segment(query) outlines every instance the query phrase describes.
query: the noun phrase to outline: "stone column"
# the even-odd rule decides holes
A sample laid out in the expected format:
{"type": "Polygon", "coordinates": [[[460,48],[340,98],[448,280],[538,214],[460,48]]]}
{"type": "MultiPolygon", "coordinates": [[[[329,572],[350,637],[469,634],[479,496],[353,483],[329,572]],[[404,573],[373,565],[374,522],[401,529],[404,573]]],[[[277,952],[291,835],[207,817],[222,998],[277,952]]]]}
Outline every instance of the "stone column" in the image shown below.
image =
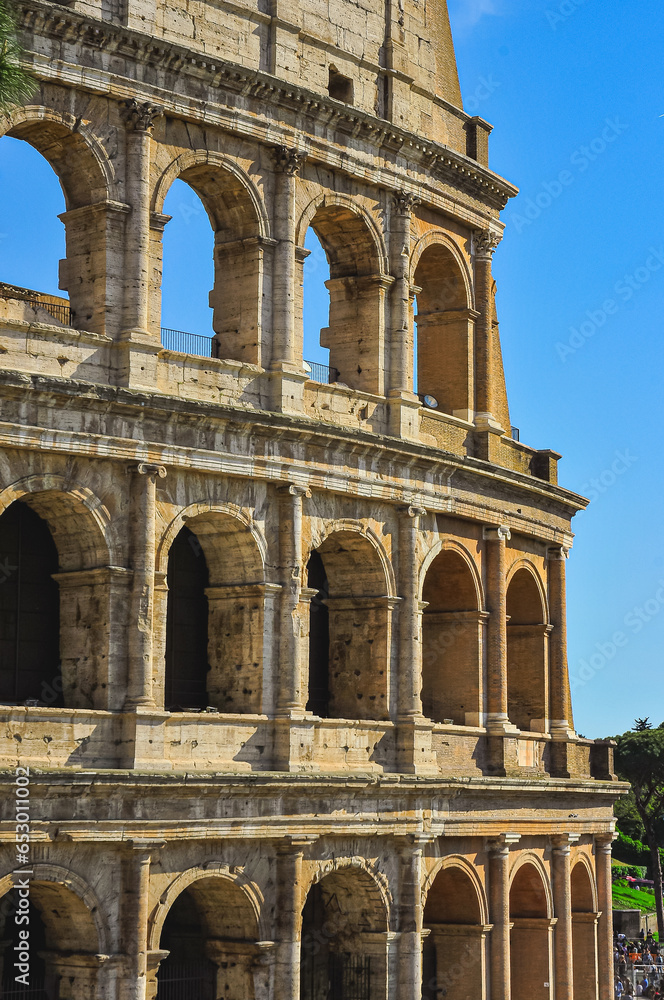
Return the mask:
{"type": "Polygon", "coordinates": [[[153,610],[155,575],[155,546],[156,484],[157,478],[165,478],[166,470],[163,466],[141,462],[128,470],[132,476],[131,493],[132,566],[133,574],[128,628],[129,632],[129,653],[127,695],[124,708],[131,710],[139,707],[154,708],[152,681],[153,610]]]}
{"type": "Polygon", "coordinates": [[[292,770],[298,767],[300,736],[293,722],[304,724],[308,694],[306,639],[308,632],[308,599],[302,599],[302,532],[303,496],[311,496],[307,488],[292,484],[278,487],[279,513],[279,560],[281,579],[279,618],[279,659],[276,689],[275,763],[277,769],[292,770]]]}
{"type": "Polygon", "coordinates": [[[302,890],[302,871],[303,847],[311,841],[305,838],[301,840],[290,838],[279,847],[276,860],[277,878],[276,937],[277,941],[275,971],[276,994],[280,1000],[300,1000],[300,952],[301,918],[304,901],[302,890]]]}
{"type": "Polygon", "coordinates": [[[400,850],[400,891],[398,959],[399,963],[399,983],[398,992],[399,1000],[421,1000],[422,992],[422,929],[423,917],[422,894],[422,866],[424,838],[415,837],[400,850]]]}
{"type": "Polygon", "coordinates": [[[127,961],[127,972],[124,987],[127,1000],[147,1000],[149,894],[150,890],[150,869],[152,857],[164,842],[146,842],[132,841],[130,845],[130,853],[125,857],[123,867],[123,925],[122,930],[123,948],[127,961]]]}
{"type": "Polygon", "coordinates": [[[492,344],[493,336],[492,277],[491,271],[493,254],[502,237],[488,230],[476,230],[473,234],[475,273],[475,305],[479,313],[475,326],[475,391],[476,423],[480,429],[499,432],[503,431],[497,419],[497,401],[495,397],[495,375],[492,344]]]}
{"type": "Polygon", "coordinates": [[[420,202],[413,194],[401,191],[393,197],[390,224],[390,266],[394,281],[390,290],[390,369],[386,387],[388,397],[392,399],[390,411],[391,432],[397,436],[415,438],[419,431],[418,417],[419,401],[413,390],[414,354],[414,339],[410,277],[411,229],[412,210],[420,202]]]}
{"type": "Polygon", "coordinates": [[[296,282],[295,211],[295,178],[307,156],[294,149],[278,145],[273,151],[275,187],[273,217],[274,225],[273,232],[277,243],[274,249],[272,295],[272,331],[271,366],[274,381],[273,404],[279,411],[301,412],[303,403],[303,387],[306,377],[296,344],[295,322],[297,295],[296,282]]]}
{"type": "Polygon", "coordinates": [[[555,1000],[573,1000],[573,942],[572,925],[570,843],[578,839],[578,835],[562,835],[553,837],[553,857],[552,870],[554,909],[556,919],[554,944],[555,956],[555,1000]]]}
{"type": "Polygon", "coordinates": [[[519,841],[519,835],[505,834],[496,840],[489,842],[489,904],[492,927],[490,945],[491,991],[491,1000],[511,1000],[510,923],[509,877],[510,871],[510,845],[519,841]]]}
{"type": "Polygon", "coordinates": [[[505,757],[502,739],[507,732],[516,731],[509,721],[508,712],[506,581],[506,542],[511,537],[509,529],[504,526],[484,528],[483,537],[485,541],[487,606],[490,616],[487,623],[487,714],[486,725],[489,743],[488,772],[499,775],[505,773],[505,757]]]}
{"type": "Polygon", "coordinates": [[[150,218],[150,182],[151,136],[156,119],[163,114],[163,109],[148,102],[140,103],[134,97],[125,101],[126,141],[126,197],[131,209],[126,225],[125,242],[125,272],[126,276],[124,338],[138,334],[147,335],[149,330],[150,218]]]}
{"type": "Polygon", "coordinates": [[[599,1000],[613,1000],[613,937],[612,912],[611,845],[616,836],[612,833],[595,835],[595,871],[598,895],[598,903],[600,911],[598,929],[598,966],[599,1000]]]}
{"type": "Polygon", "coordinates": [[[569,553],[568,546],[557,546],[547,549],[548,587],[550,621],[553,628],[549,641],[550,683],[550,714],[552,735],[560,734],[564,739],[573,734],[573,724],[567,658],[565,562],[569,553]]]}

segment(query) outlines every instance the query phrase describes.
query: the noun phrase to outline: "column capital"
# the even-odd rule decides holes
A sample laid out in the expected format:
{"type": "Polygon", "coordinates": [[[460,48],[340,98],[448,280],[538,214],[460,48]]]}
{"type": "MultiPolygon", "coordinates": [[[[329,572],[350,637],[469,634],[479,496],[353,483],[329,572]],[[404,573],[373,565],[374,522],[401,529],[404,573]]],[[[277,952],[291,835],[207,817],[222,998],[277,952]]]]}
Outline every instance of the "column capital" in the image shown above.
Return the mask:
{"type": "Polygon", "coordinates": [[[277,486],[277,493],[281,496],[304,497],[311,498],[311,491],[308,487],[293,483],[284,483],[277,486]]]}
{"type": "Polygon", "coordinates": [[[136,132],[151,133],[156,120],[163,115],[164,111],[163,107],[149,102],[139,102],[134,98],[130,98],[124,101],[122,112],[125,123],[130,129],[136,132]]]}
{"type": "Polygon", "coordinates": [[[166,467],[162,465],[142,462],[129,465],[126,470],[129,472],[134,472],[140,475],[144,475],[154,479],[159,478],[161,479],[166,478],[167,472],[166,467]]]}
{"type": "Polygon", "coordinates": [[[392,195],[392,207],[395,214],[404,217],[408,217],[416,206],[420,204],[420,199],[412,193],[401,190],[392,195]]]}
{"type": "Polygon", "coordinates": [[[298,174],[307,157],[307,154],[296,149],[282,145],[278,145],[271,150],[271,153],[276,171],[292,177],[298,174]]]}
{"type": "Polygon", "coordinates": [[[554,855],[564,856],[570,854],[571,846],[579,841],[580,837],[580,833],[563,833],[565,834],[554,835],[551,837],[552,849],[554,855]]]}
{"type": "Polygon", "coordinates": [[[546,553],[547,559],[553,561],[563,561],[568,558],[571,546],[564,544],[558,545],[548,547],[546,553]]]}
{"type": "Polygon", "coordinates": [[[489,229],[477,229],[473,231],[473,242],[474,254],[476,259],[491,260],[498,245],[502,239],[502,235],[496,233],[489,229]]]}
{"type": "Polygon", "coordinates": [[[409,517],[407,518],[417,519],[426,515],[428,510],[415,504],[410,504],[399,507],[398,511],[404,518],[409,517]]]}
{"type": "Polygon", "coordinates": [[[596,849],[605,854],[610,854],[612,843],[617,839],[617,835],[614,831],[609,833],[595,834],[594,837],[594,841],[596,849]]]}
{"type": "Polygon", "coordinates": [[[486,846],[489,853],[495,855],[508,854],[512,845],[518,844],[521,839],[521,835],[513,832],[505,832],[493,838],[486,838],[486,846]]]}
{"type": "Polygon", "coordinates": [[[497,526],[487,526],[483,527],[483,540],[500,541],[507,541],[511,539],[511,531],[506,525],[499,525],[497,526]]]}

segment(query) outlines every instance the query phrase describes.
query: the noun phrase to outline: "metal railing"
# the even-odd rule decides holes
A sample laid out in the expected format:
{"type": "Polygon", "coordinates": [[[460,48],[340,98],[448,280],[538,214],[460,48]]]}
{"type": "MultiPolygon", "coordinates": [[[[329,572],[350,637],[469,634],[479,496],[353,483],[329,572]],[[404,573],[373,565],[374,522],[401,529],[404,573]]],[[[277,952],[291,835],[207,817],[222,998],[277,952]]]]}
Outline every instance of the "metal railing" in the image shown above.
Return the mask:
{"type": "Polygon", "coordinates": [[[324,384],[333,384],[338,380],[340,373],[336,368],[315,362],[305,361],[305,363],[308,367],[309,371],[309,377],[312,381],[324,384]]]}
{"type": "Polygon", "coordinates": [[[42,310],[46,312],[59,323],[71,328],[73,317],[72,310],[68,302],[51,302],[41,298],[36,294],[29,295],[21,288],[4,283],[0,283],[0,297],[6,300],[10,299],[21,302],[35,310],[42,310]]]}
{"type": "Polygon", "coordinates": [[[213,352],[213,339],[214,338],[161,327],[161,342],[163,347],[171,351],[209,358],[215,356],[213,352]]]}
{"type": "Polygon", "coordinates": [[[664,975],[664,967],[654,963],[637,963],[633,964],[628,960],[622,973],[620,973],[620,962],[614,962],[615,975],[623,980],[627,980],[631,985],[632,989],[632,995],[635,995],[637,985],[643,982],[644,978],[647,978],[649,986],[647,995],[651,995],[651,986],[661,992],[664,975]]]}

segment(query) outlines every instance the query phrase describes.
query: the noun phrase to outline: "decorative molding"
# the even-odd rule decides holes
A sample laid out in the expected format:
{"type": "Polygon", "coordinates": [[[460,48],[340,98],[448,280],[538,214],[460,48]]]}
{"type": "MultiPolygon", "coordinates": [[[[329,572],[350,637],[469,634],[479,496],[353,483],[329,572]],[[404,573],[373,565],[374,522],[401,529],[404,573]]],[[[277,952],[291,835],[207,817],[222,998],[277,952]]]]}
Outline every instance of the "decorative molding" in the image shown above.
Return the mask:
{"type": "Polygon", "coordinates": [[[137,101],[135,97],[124,100],[123,110],[122,114],[127,125],[137,132],[151,133],[157,119],[164,114],[164,109],[160,106],[147,101],[143,102],[137,101]]]}
{"type": "Polygon", "coordinates": [[[565,545],[559,545],[553,546],[547,548],[546,556],[548,560],[557,561],[564,561],[569,557],[570,547],[565,545]]]}
{"type": "Polygon", "coordinates": [[[295,149],[280,145],[275,147],[271,151],[273,160],[276,170],[292,177],[299,173],[302,166],[308,155],[295,149]]]}
{"type": "Polygon", "coordinates": [[[498,234],[488,229],[478,229],[473,231],[473,238],[474,252],[476,259],[491,259],[497,247],[501,241],[502,235],[498,234]]]}
{"type": "Polygon", "coordinates": [[[130,472],[135,472],[140,475],[144,475],[155,479],[158,478],[165,479],[167,474],[167,471],[165,466],[158,464],[153,464],[142,462],[128,466],[127,471],[130,472]]]}
{"type": "Polygon", "coordinates": [[[392,207],[396,215],[409,217],[416,206],[420,204],[420,198],[413,194],[402,190],[396,193],[392,197],[392,207]]]}
{"type": "Polygon", "coordinates": [[[507,541],[511,539],[511,532],[508,526],[500,525],[499,526],[483,527],[483,540],[500,541],[507,541]]]}

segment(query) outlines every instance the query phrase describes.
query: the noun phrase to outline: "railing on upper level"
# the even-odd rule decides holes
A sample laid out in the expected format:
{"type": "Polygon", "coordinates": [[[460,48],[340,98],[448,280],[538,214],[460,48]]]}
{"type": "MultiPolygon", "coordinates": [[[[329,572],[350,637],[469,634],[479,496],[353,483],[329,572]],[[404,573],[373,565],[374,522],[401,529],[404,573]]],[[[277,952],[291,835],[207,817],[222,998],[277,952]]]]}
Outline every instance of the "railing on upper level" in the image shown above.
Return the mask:
{"type": "Polygon", "coordinates": [[[315,362],[305,361],[305,370],[308,369],[308,373],[311,380],[318,383],[326,384],[330,384],[334,383],[338,380],[340,372],[336,368],[315,362]]]}
{"type": "Polygon", "coordinates": [[[163,347],[171,351],[209,358],[213,356],[213,339],[214,338],[161,327],[161,342],[163,347]]]}
{"type": "Polygon", "coordinates": [[[66,300],[5,283],[0,283],[0,298],[9,299],[22,302],[29,307],[36,310],[43,310],[59,323],[68,327],[72,326],[73,316],[71,307],[66,300]]]}

